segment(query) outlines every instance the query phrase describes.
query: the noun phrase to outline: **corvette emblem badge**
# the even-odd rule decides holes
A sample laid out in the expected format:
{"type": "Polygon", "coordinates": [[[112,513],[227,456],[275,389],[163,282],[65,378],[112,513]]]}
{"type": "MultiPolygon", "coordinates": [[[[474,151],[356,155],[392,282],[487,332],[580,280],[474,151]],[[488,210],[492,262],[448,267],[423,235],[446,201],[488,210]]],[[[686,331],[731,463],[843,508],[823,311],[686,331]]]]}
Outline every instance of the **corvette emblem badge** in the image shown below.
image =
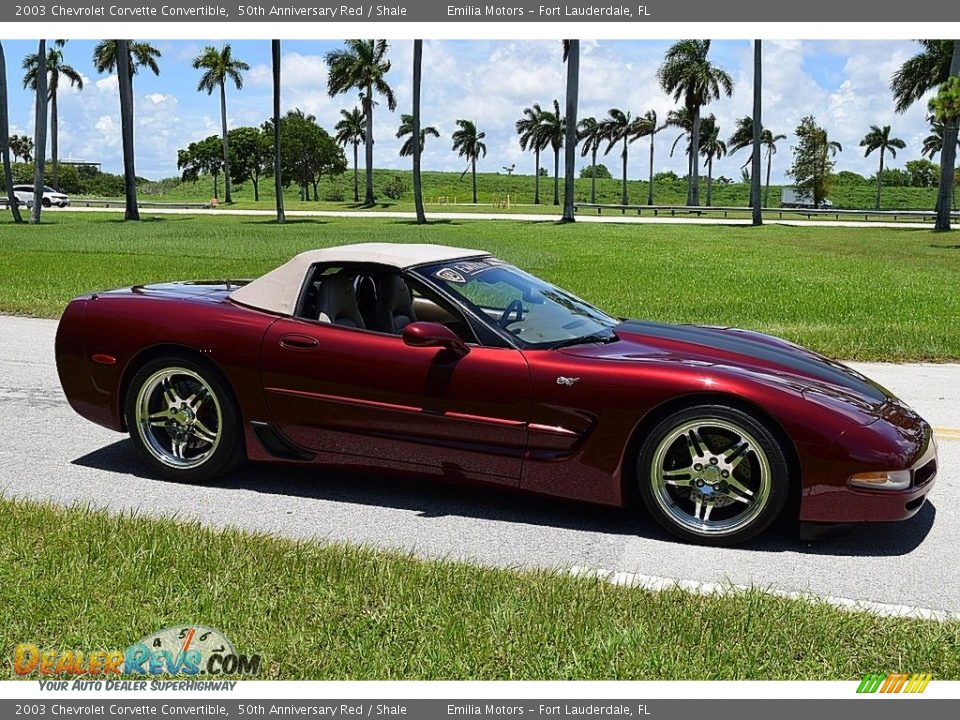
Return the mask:
{"type": "Polygon", "coordinates": [[[567,387],[571,387],[581,379],[578,377],[572,377],[558,376],[556,382],[558,385],[562,385],[567,387]]]}

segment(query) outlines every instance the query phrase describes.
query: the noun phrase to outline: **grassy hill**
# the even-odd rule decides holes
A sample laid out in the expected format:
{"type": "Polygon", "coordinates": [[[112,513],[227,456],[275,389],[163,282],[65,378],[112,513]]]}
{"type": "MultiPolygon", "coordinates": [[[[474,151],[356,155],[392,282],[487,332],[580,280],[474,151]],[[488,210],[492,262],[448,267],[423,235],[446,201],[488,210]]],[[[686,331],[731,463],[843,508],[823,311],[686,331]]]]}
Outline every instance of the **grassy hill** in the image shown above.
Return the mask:
{"type": "MultiPolygon", "coordinates": [[[[486,206],[500,204],[520,211],[553,211],[553,178],[540,178],[541,208],[534,207],[534,177],[530,175],[481,173],[477,177],[479,203],[486,206]]],[[[423,173],[424,198],[428,205],[472,203],[470,175],[460,178],[459,173],[428,171],[423,173]]],[[[291,208],[336,207],[353,207],[352,170],[341,176],[323,179],[318,188],[318,202],[299,200],[297,187],[285,189],[285,201],[291,208]]],[[[375,192],[380,205],[396,209],[410,209],[413,203],[412,176],[409,171],[379,169],[374,171],[375,192]],[[396,199],[388,198],[386,190],[391,183],[400,183],[405,191],[396,199]]],[[[205,177],[194,183],[184,183],[174,180],[145,184],[142,190],[144,200],[208,201],[213,195],[213,178],[205,177]]],[[[929,209],[935,205],[936,188],[892,187],[884,189],[883,206],[889,209],[929,209]]],[[[834,185],[830,198],[838,208],[873,208],[875,187],[870,183],[851,185],[834,185]]],[[[273,201],[274,186],[271,178],[264,178],[260,184],[260,204],[255,204],[252,182],[234,184],[234,201],[238,207],[270,207],[273,201]]],[[[714,206],[744,206],[748,203],[749,187],[743,183],[724,185],[714,183],[712,202],[714,206]]],[[[679,180],[657,182],[653,201],[659,205],[682,205],[686,198],[686,182],[679,180]]],[[[617,204],[621,201],[621,182],[614,179],[597,180],[597,202],[617,204]]],[[[648,182],[633,180],[628,182],[629,199],[632,204],[646,203],[648,182]]],[[[575,196],[580,203],[590,201],[590,179],[577,179],[575,196]]],[[[770,186],[769,207],[779,207],[782,186],[770,186]]],[[[701,202],[706,200],[706,180],[701,187],[701,202]]],[[[361,170],[360,193],[363,197],[363,174],[361,170]]],[[[220,180],[220,198],[224,194],[220,180]]]]}

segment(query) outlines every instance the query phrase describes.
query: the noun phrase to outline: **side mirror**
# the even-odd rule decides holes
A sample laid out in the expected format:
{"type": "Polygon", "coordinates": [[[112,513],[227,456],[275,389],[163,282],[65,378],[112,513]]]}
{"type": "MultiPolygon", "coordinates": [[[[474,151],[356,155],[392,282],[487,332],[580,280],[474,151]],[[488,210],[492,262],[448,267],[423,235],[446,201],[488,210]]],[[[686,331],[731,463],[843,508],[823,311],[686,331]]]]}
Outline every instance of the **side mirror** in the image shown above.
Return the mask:
{"type": "Polygon", "coordinates": [[[451,330],[442,324],[434,322],[421,321],[411,323],[405,326],[402,332],[402,337],[405,344],[414,347],[439,347],[450,351],[458,355],[466,355],[469,351],[467,345],[451,330]]]}

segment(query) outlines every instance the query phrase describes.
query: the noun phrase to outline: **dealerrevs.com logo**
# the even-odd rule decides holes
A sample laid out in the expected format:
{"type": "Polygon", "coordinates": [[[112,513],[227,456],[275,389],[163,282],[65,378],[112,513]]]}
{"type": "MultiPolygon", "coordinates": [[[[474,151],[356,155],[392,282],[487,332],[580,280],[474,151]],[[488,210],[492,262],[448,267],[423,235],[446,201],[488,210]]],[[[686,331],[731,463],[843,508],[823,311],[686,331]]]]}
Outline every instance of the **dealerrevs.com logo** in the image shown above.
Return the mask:
{"type": "Polygon", "coordinates": [[[66,676],[161,676],[258,675],[261,670],[261,655],[238,654],[233,645],[221,632],[197,624],[166,628],[145,637],[123,650],[94,650],[41,648],[34,643],[22,643],[16,646],[14,653],[14,670],[17,675],[66,676]]]}
{"type": "Polygon", "coordinates": [[[865,676],[858,687],[857,693],[883,693],[887,694],[898,693],[916,694],[923,693],[933,676],[931,673],[895,673],[891,674],[881,673],[873,673],[865,676]]]}

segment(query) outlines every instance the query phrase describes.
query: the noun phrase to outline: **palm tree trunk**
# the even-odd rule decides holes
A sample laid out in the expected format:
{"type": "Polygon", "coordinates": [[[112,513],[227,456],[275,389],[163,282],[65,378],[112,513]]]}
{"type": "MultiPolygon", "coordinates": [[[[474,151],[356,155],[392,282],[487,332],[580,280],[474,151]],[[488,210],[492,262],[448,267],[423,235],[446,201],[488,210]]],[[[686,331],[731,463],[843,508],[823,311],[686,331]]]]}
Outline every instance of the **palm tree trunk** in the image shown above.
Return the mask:
{"type": "Polygon", "coordinates": [[[232,203],[229,155],[229,145],[227,125],[226,93],[225,88],[225,81],[221,79],[220,86],[221,120],[222,130],[222,142],[224,166],[224,177],[225,199],[225,203],[232,203]]]}
{"type": "Polygon", "coordinates": [[[375,202],[373,180],[373,146],[374,142],[373,133],[373,90],[371,86],[368,86],[363,101],[366,125],[365,150],[366,176],[366,188],[364,205],[369,206],[373,206],[375,202]]]}
{"type": "Polygon", "coordinates": [[[219,199],[218,188],[218,174],[214,172],[213,176],[213,196],[215,199],[219,199]]]}
{"type": "Polygon", "coordinates": [[[354,178],[354,201],[359,203],[359,182],[358,159],[358,143],[354,141],[353,146],[354,178]]]}
{"type": "Polygon", "coordinates": [[[474,156],[471,160],[472,188],[473,198],[473,204],[476,205],[478,200],[477,199],[476,169],[476,159],[474,156]]]}
{"type": "Polygon", "coordinates": [[[260,197],[259,196],[259,176],[255,174],[252,177],[252,182],[254,189],[254,198],[255,202],[259,202],[260,197]]]}
{"type": "Polygon", "coordinates": [[[536,146],[535,151],[535,195],[534,204],[538,205],[541,204],[540,193],[540,148],[536,146]]]}
{"type": "Polygon", "coordinates": [[[880,150],[879,169],[877,177],[876,200],[875,209],[879,210],[881,206],[882,178],[882,174],[884,170],[884,153],[885,149],[881,146],[880,150]]]}
{"type": "Polygon", "coordinates": [[[690,181],[689,205],[694,206],[699,206],[699,162],[700,132],[701,122],[700,105],[695,105],[692,112],[693,118],[691,136],[690,161],[691,165],[690,181]]]}
{"type": "Polygon", "coordinates": [[[753,140],[751,170],[752,222],[754,226],[762,225],[761,197],[760,192],[762,113],[762,58],[761,43],[760,39],[754,39],[754,46],[753,119],[753,140]]]}
{"type": "Polygon", "coordinates": [[[622,205],[627,205],[629,201],[628,192],[628,143],[626,135],[623,140],[622,161],[622,205]]]}
{"type": "Polygon", "coordinates": [[[767,154],[767,161],[765,185],[763,203],[764,208],[769,206],[769,198],[770,182],[772,163],[772,149],[768,147],[767,154]]]}
{"type": "Polygon", "coordinates": [[[283,192],[281,158],[280,123],[281,85],[281,47],[280,40],[271,40],[271,47],[273,83],[273,114],[274,136],[274,170],[276,211],[278,224],[285,223],[283,192]]]}
{"type": "Polygon", "coordinates": [[[649,170],[648,193],[647,204],[652,206],[654,199],[654,142],[656,131],[654,128],[650,136],[649,161],[649,170]]]}
{"type": "Polygon", "coordinates": [[[47,117],[47,98],[46,47],[45,40],[41,39],[39,43],[38,56],[40,62],[38,66],[35,105],[35,147],[34,170],[34,204],[31,215],[31,223],[36,224],[40,223],[43,193],[46,147],[47,117]]]}
{"type": "Polygon", "coordinates": [[[566,61],[567,66],[566,102],[565,171],[564,204],[562,218],[563,222],[574,222],[575,183],[577,136],[578,92],[579,80],[579,40],[571,39],[569,43],[566,61]]]}
{"type": "Polygon", "coordinates": [[[134,104],[132,84],[133,78],[128,40],[116,40],[118,84],[120,103],[121,127],[125,187],[125,220],[140,220],[137,198],[134,146],[134,104]]]}
{"type": "Polygon", "coordinates": [[[59,179],[58,140],[59,129],[58,116],[58,102],[57,93],[55,90],[50,96],[50,128],[51,150],[52,174],[52,185],[56,190],[60,190],[59,179]]]}
{"type": "Polygon", "coordinates": [[[14,222],[19,224],[23,222],[19,209],[19,204],[13,190],[13,183],[10,156],[9,137],[8,96],[6,76],[5,57],[2,44],[0,42],[0,155],[2,155],[4,188],[14,222]]]}
{"type": "Polygon", "coordinates": [[[558,206],[559,204],[559,148],[554,148],[554,156],[555,154],[554,163],[555,167],[554,174],[554,198],[553,202],[554,206],[558,206]]]}
{"type": "Polygon", "coordinates": [[[413,139],[413,184],[416,216],[418,224],[425,224],[426,220],[423,201],[421,175],[421,159],[422,149],[420,141],[420,129],[421,123],[420,110],[422,54],[423,44],[422,40],[414,40],[413,57],[413,107],[412,111],[413,139]]]}
{"type": "MultiPolygon", "coordinates": [[[[949,230],[951,226],[951,217],[957,144],[960,119],[954,118],[944,124],[944,140],[941,152],[941,172],[940,183],[938,192],[936,230],[949,230]]],[[[960,39],[953,40],[953,51],[950,72],[951,76],[960,76],[960,39]]]]}
{"type": "Polygon", "coordinates": [[[595,145],[592,151],[592,164],[591,185],[591,203],[596,205],[596,185],[597,173],[596,169],[597,165],[597,155],[598,149],[595,145]]]}
{"type": "Polygon", "coordinates": [[[708,171],[707,182],[707,187],[706,204],[708,207],[712,205],[712,173],[713,157],[712,155],[708,158],[707,167],[708,171]]]}

